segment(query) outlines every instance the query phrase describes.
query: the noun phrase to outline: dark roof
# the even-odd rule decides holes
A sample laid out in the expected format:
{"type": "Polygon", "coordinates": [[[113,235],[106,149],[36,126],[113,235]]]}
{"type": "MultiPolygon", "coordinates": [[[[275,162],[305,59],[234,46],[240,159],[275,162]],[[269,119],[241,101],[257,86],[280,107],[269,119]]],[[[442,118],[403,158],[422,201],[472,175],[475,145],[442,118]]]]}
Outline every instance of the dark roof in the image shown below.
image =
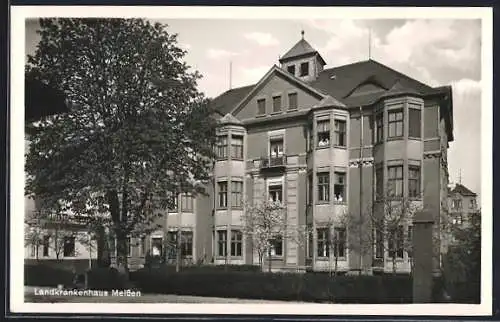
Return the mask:
{"type": "Polygon", "coordinates": [[[238,87],[240,88],[231,89],[225,92],[212,100],[212,106],[220,113],[224,116],[232,111],[235,107],[252,89],[255,85],[248,85],[250,86],[238,87]]]}
{"type": "Polygon", "coordinates": [[[390,89],[399,81],[398,89],[411,89],[417,93],[426,94],[430,92],[432,88],[397,71],[374,60],[367,60],[350,64],[327,69],[323,70],[316,79],[310,84],[334,97],[344,100],[344,103],[351,106],[356,105],[371,104],[374,97],[378,97],[382,93],[375,93],[375,95],[368,95],[363,99],[359,97],[353,97],[353,102],[348,95],[351,91],[368,80],[372,81],[376,80],[376,82],[385,88],[390,89]]]}
{"type": "Polygon", "coordinates": [[[473,192],[463,185],[458,183],[457,183],[455,187],[450,191],[453,193],[457,193],[462,195],[463,196],[477,196],[477,194],[473,192]]]}
{"type": "MultiPolygon", "coordinates": [[[[374,60],[368,60],[323,70],[315,80],[308,84],[312,87],[325,94],[339,100],[346,105],[352,107],[356,107],[360,105],[369,105],[382,96],[385,92],[368,93],[364,95],[348,96],[355,88],[364,83],[370,82],[374,82],[386,89],[390,89],[394,87],[393,91],[412,92],[419,94],[429,94],[438,92],[439,90],[426,85],[374,60]]],[[[214,107],[223,115],[229,113],[252,89],[256,85],[251,85],[229,90],[220,95],[213,100],[214,107]]]]}

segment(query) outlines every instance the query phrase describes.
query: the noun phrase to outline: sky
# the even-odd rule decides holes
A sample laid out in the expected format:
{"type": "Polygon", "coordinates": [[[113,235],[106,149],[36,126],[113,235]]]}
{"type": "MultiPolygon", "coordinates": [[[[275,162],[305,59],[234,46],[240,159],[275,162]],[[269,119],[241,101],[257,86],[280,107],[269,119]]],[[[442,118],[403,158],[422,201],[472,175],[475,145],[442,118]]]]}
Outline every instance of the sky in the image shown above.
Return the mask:
{"type": "MultiPolygon", "coordinates": [[[[170,19],[157,21],[168,24],[168,32],[178,34],[179,46],[187,51],[185,62],[203,75],[198,87],[209,97],[214,97],[232,87],[237,87],[256,83],[301,37],[301,30],[305,31],[305,38],[325,59],[328,68],[368,59],[371,52],[371,58],[431,86],[451,85],[453,89],[454,117],[454,141],[450,143],[448,157],[450,182],[458,182],[461,176],[461,183],[480,195],[481,189],[481,41],[481,21],[472,19],[445,20],[441,19],[415,20],[398,19],[370,20],[333,20],[329,19],[313,20],[301,20],[243,19],[239,20],[219,19],[170,19]],[[230,63],[233,69],[230,78],[230,63]],[[371,47],[369,39],[371,29],[371,47]]],[[[29,21],[26,25],[26,54],[33,53],[39,39],[35,32],[38,27],[37,22],[29,21]]]]}

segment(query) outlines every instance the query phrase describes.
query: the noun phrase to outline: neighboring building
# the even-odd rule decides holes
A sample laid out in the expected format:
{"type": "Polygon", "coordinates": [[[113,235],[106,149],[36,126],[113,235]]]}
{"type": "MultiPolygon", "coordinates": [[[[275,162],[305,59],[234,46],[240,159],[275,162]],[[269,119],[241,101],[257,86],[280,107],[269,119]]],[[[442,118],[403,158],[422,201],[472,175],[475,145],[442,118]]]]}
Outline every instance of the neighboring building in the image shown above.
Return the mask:
{"type": "Polygon", "coordinates": [[[459,183],[451,185],[448,190],[448,209],[450,222],[453,226],[466,227],[472,218],[474,216],[478,216],[480,211],[477,200],[477,194],[473,192],[463,185],[459,183]]]}
{"type": "MultiPolygon", "coordinates": [[[[396,195],[410,199],[434,214],[436,240],[435,269],[439,269],[440,229],[441,217],[447,213],[448,186],[447,151],[449,142],[453,141],[453,107],[451,86],[432,88],[373,60],[325,69],[326,61],[303,37],[280,60],[280,66],[274,66],[255,84],[226,91],[213,100],[220,125],[217,130],[217,155],[213,176],[213,186],[207,186],[209,195],[192,198],[186,195],[178,196],[176,209],[171,210],[158,221],[164,228],[141,238],[133,238],[130,243],[131,267],[141,267],[147,254],[155,255],[165,253],[166,239],[174,243],[178,226],[184,233],[181,244],[182,252],[188,263],[205,261],[216,264],[258,264],[258,257],[243,235],[241,216],[244,210],[244,200],[254,201],[269,198],[281,201],[285,207],[287,222],[293,225],[309,225],[314,231],[305,247],[298,248],[296,244],[285,240],[274,245],[272,253],[273,269],[308,267],[314,270],[327,270],[330,257],[324,246],[329,233],[325,223],[345,213],[367,219],[371,211],[380,211],[381,203],[376,196],[386,194],[389,186],[396,195]]],[[[396,250],[393,255],[383,247],[363,244],[357,248],[370,250],[359,257],[355,247],[345,247],[357,243],[359,237],[342,227],[331,227],[341,243],[336,251],[339,270],[392,271],[392,256],[396,256],[398,272],[410,272],[410,253],[396,250]]],[[[411,223],[404,223],[404,235],[411,232],[411,223]]],[[[363,227],[362,234],[372,234],[371,227],[363,227]]],[[[169,258],[176,259],[174,252],[169,258]]]]}

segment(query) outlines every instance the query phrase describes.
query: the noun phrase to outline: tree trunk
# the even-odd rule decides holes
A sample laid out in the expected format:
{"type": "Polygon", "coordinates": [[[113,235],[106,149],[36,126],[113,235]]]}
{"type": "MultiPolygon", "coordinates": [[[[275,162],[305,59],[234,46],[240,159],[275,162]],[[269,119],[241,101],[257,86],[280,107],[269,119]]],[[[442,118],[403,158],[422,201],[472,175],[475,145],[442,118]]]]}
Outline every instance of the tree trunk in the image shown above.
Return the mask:
{"type": "Polygon", "coordinates": [[[392,259],[393,269],[393,275],[396,275],[396,258],[395,253],[392,259]]]}
{"type": "Polygon", "coordinates": [[[181,264],[181,232],[180,227],[179,230],[177,232],[176,255],[176,272],[180,272],[181,264]]]}
{"type": "Polygon", "coordinates": [[[96,230],[97,248],[96,253],[97,251],[97,263],[98,267],[108,267],[109,265],[109,261],[105,258],[106,256],[106,237],[105,228],[102,226],[98,226],[96,230]]]}
{"type": "Polygon", "coordinates": [[[262,251],[259,250],[258,252],[259,260],[259,264],[262,272],[263,270],[264,272],[263,261],[263,255],[262,251]]]}
{"type": "Polygon", "coordinates": [[[120,273],[124,275],[128,278],[128,252],[127,237],[123,232],[119,231],[116,233],[117,239],[116,245],[117,247],[117,253],[116,260],[117,268],[120,273]]]}
{"type": "Polygon", "coordinates": [[[271,248],[269,248],[268,251],[268,271],[271,272],[272,268],[271,253],[271,248]]]}

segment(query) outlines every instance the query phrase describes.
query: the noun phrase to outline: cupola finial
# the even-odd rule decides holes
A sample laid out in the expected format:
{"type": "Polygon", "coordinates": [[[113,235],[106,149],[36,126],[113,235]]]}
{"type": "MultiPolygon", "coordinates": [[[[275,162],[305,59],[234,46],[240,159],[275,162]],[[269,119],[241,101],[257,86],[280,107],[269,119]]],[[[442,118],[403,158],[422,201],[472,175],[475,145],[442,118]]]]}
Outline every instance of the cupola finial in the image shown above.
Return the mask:
{"type": "Polygon", "coordinates": [[[304,34],[305,34],[304,30],[301,30],[301,35],[303,40],[304,38],[304,34]]]}

